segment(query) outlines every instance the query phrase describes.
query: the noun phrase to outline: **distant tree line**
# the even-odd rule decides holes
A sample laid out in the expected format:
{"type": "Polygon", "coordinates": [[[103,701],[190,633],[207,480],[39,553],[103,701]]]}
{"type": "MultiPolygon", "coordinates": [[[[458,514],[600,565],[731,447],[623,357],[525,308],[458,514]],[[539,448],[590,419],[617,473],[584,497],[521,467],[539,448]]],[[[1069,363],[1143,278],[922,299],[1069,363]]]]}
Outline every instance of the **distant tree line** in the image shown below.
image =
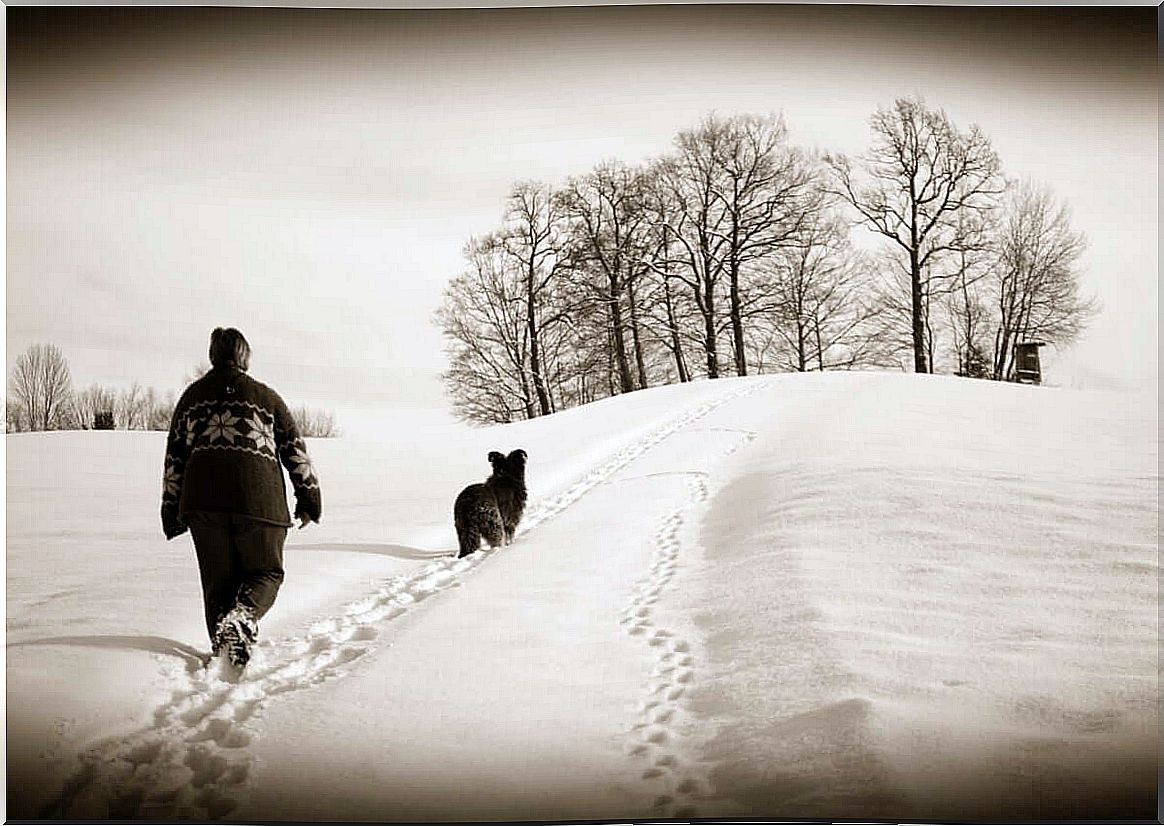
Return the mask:
{"type": "MultiPolygon", "coordinates": [[[[74,389],[67,360],[61,350],[53,344],[33,344],[18,357],[9,377],[5,411],[5,432],[61,430],[145,430],[168,431],[177,399],[177,392],[172,389],[162,394],[151,387],[144,388],[135,382],[128,388],[120,389],[93,384],[84,389],[74,389]]],[[[291,410],[301,433],[309,437],[336,437],[339,431],[332,413],[308,408],[304,405],[291,410]]],[[[198,364],[182,378],[183,387],[210,371],[209,364],[198,364]]]]}
{"type": "Polygon", "coordinates": [[[515,183],[506,199],[500,227],[466,242],[464,269],[449,282],[436,317],[448,342],[449,369],[442,375],[458,416],[486,423],[527,419],[648,386],[728,375],[888,366],[1005,380],[1012,379],[1014,343],[1034,339],[1061,345],[1075,339],[1097,308],[1079,294],[1077,265],[1086,241],[1070,227],[1069,213],[1044,186],[1007,180],[988,138],[976,126],[964,131],[918,98],[904,98],[872,115],[872,146],[860,157],[815,153],[793,146],[781,116],[711,115],[676,136],[670,153],[636,166],[613,159],[556,186],[532,180],[515,183]],[[884,239],[866,251],[853,246],[859,226],[884,239]]]}

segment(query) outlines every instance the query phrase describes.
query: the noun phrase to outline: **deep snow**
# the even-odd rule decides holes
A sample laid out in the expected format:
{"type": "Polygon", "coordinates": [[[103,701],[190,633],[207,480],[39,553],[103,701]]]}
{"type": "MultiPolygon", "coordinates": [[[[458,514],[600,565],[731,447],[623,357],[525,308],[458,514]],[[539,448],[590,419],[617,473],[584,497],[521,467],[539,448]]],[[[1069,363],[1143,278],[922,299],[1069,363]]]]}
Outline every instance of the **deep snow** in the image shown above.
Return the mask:
{"type": "Polygon", "coordinates": [[[643,391],[528,423],[488,429],[384,421],[380,434],[311,443],[324,488],[325,521],[288,539],[286,586],[264,627],[256,660],[237,684],[200,665],[206,649],[190,538],[164,542],[157,523],[163,441],[157,433],[10,434],[7,443],[8,816],[272,819],[565,819],[674,817],[973,818],[1153,817],[1156,807],[1158,589],[1158,430],[1155,398],[881,373],[736,378],[643,391]],[[459,487],[484,477],[489,449],[527,449],[531,505],[514,546],[455,561],[450,510],[459,487]]]}

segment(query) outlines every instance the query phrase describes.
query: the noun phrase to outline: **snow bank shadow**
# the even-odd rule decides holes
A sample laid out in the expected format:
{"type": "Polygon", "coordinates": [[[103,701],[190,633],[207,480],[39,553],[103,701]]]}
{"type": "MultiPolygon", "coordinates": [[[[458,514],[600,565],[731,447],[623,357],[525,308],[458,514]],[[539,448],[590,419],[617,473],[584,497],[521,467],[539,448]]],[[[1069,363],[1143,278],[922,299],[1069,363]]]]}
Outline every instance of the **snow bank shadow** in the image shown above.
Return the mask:
{"type": "Polygon", "coordinates": [[[362,553],[387,556],[407,560],[426,560],[437,559],[455,554],[453,549],[434,550],[387,543],[318,543],[316,544],[299,544],[289,545],[288,548],[293,550],[328,551],[362,553]]]}
{"type": "Polygon", "coordinates": [[[205,655],[190,645],[165,637],[146,635],[93,635],[89,636],[57,636],[8,644],[8,648],[53,645],[92,647],[125,650],[139,650],[159,655],[176,657],[184,661],[189,672],[201,668],[205,663],[205,655]]]}
{"type": "Polygon", "coordinates": [[[811,818],[890,817],[904,805],[901,795],[892,782],[890,771],[877,751],[873,734],[873,704],[865,697],[848,697],[767,723],[761,738],[746,738],[728,725],[708,746],[716,764],[711,779],[721,799],[717,811],[746,816],[811,818]],[[767,744],[781,744],[780,752],[773,756],[767,744]]]}

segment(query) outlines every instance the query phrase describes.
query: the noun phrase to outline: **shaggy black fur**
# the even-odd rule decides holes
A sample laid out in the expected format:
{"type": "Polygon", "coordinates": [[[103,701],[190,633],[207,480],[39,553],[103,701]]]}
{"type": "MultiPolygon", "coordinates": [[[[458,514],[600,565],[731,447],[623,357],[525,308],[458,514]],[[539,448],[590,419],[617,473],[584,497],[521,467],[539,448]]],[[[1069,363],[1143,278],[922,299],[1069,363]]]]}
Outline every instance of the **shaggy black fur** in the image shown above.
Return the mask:
{"type": "Polygon", "coordinates": [[[457,497],[454,507],[454,518],[459,544],[458,559],[478,550],[482,538],[492,547],[511,543],[517,526],[522,516],[527,498],[527,489],[525,483],[526,451],[518,449],[506,456],[497,451],[490,452],[487,457],[493,468],[493,473],[485,482],[468,486],[457,497]]]}

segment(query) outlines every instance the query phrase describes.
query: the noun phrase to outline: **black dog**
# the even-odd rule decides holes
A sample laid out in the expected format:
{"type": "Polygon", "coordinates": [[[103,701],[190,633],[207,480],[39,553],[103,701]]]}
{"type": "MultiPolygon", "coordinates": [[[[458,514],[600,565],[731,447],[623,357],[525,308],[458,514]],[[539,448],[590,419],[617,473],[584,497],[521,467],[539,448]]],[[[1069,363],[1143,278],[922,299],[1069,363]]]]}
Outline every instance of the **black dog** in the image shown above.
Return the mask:
{"type": "Polygon", "coordinates": [[[526,451],[518,449],[506,456],[496,451],[490,452],[487,457],[493,468],[493,473],[485,482],[468,486],[457,497],[454,507],[454,518],[459,544],[458,559],[478,550],[482,538],[493,548],[503,544],[510,544],[523,513],[527,497],[525,481],[526,451]]]}

